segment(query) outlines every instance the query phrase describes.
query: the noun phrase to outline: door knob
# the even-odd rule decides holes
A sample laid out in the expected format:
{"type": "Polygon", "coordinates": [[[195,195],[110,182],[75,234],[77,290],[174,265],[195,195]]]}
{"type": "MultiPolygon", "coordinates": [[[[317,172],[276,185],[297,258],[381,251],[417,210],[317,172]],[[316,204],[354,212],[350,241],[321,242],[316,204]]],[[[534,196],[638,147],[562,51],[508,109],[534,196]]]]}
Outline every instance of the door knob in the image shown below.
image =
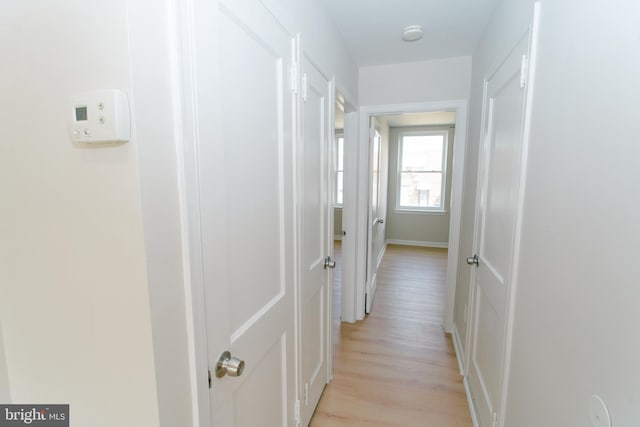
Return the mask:
{"type": "Polygon", "coordinates": [[[333,260],[332,260],[330,256],[327,256],[324,260],[324,261],[323,265],[324,269],[330,268],[332,269],[336,267],[336,262],[333,260]]]}
{"type": "Polygon", "coordinates": [[[245,363],[244,361],[234,357],[231,357],[231,353],[228,351],[224,351],[220,356],[216,364],[216,377],[221,378],[227,375],[234,377],[240,376],[243,372],[245,367],[245,363]]]}
{"type": "Polygon", "coordinates": [[[479,266],[479,258],[477,254],[476,254],[472,257],[467,257],[466,260],[467,264],[479,266]]]}

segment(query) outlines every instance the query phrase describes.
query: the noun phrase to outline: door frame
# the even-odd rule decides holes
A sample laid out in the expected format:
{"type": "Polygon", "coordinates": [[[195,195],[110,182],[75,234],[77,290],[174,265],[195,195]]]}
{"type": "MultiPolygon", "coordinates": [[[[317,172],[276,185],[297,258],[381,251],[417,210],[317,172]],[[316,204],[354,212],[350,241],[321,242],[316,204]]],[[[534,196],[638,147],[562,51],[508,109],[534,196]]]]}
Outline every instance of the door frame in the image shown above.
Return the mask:
{"type": "Polygon", "coordinates": [[[359,115],[357,165],[356,236],[355,240],[356,244],[355,283],[345,283],[343,287],[354,286],[355,302],[349,307],[345,307],[343,311],[348,309],[355,320],[363,320],[365,313],[365,294],[367,287],[367,274],[366,269],[367,261],[368,213],[369,160],[369,121],[372,116],[405,113],[448,111],[456,111],[456,131],[454,136],[453,165],[450,207],[450,218],[447,271],[444,315],[442,325],[446,333],[452,333],[454,321],[454,310],[461,227],[465,156],[467,143],[468,103],[465,99],[428,102],[361,106],[359,115]]]}
{"type": "MultiPolygon", "coordinates": [[[[195,78],[195,59],[197,39],[194,28],[196,3],[200,0],[170,1],[171,11],[175,17],[171,24],[174,30],[172,42],[174,49],[171,54],[175,63],[173,88],[175,97],[174,112],[176,119],[176,149],[180,206],[180,215],[182,219],[182,262],[185,287],[185,311],[189,346],[190,378],[192,398],[192,427],[211,427],[211,414],[208,377],[209,372],[204,275],[203,270],[200,200],[198,150],[199,140],[197,129],[199,121],[196,107],[197,93],[195,78]]],[[[210,7],[217,7],[217,3],[210,7]]]]}
{"type": "Polygon", "coordinates": [[[357,239],[358,219],[357,201],[358,197],[358,127],[359,113],[355,105],[340,87],[336,87],[337,92],[341,94],[345,104],[344,125],[344,158],[343,209],[342,213],[343,229],[347,233],[342,236],[342,300],[341,321],[352,323],[358,320],[355,309],[357,297],[356,292],[356,280],[357,274],[356,270],[358,243],[357,239]]]}

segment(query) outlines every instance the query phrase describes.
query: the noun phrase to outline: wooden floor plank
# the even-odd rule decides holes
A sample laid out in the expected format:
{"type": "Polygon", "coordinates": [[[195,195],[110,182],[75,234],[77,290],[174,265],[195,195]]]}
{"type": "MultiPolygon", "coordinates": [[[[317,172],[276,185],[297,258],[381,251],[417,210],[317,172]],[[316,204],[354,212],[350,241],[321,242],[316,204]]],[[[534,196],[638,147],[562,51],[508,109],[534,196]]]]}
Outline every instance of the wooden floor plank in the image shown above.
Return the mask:
{"type": "MultiPolygon", "coordinates": [[[[447,253],[446,249],[423,248],[389,245],[379,271],[378,288],[372,312],[365,320],[355,324],[343,323],[336,329],[335,344],[334,378],[325,390],[309,427],[472,427],[472,422],[451,339],[441,328],[444,304],[447,253]]],[[[335,255],[339,260],[341,246],[337,244],[335,255]]],[[[339,296],[339,286],[334,291],[339,296]]]]}

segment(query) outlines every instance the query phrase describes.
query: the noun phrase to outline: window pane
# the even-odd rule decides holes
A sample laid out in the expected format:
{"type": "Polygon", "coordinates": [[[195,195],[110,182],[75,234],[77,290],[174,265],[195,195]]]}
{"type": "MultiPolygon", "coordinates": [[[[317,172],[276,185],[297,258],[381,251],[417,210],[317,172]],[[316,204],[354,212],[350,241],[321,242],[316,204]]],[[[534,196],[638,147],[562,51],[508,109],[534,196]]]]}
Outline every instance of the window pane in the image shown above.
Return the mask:
{"type": "Polygon", "coordinates": [[[343,202],[343,173],[344,172],[341,171],[337,172],[337,183],[336,202],[338,204],[342,204],[343,202]]]}
{"type": "Polygon", "coordinates": [[[343,156],[344,150],[344,140],[343,136],[338,138],[337,157],[338,157],[337,162],[337,170],[341,172],[344,168],[344,154],[343,156]]]}
{"type": "Polygon", "coordinates": [[[440,208],[442,208],[442,197],[441,193],[442,185],[442,173],[419,173],[401,172],[400,197],[400,207],[440,208]]]}
{"type": "Polygon", "coordinates": [[[401,156],[402,162],[401,166],[403,171],[442,171],[444,140],[444,135],[421,135],[419,136],[403,136],[402,141],[402,151],[401,156]]]}

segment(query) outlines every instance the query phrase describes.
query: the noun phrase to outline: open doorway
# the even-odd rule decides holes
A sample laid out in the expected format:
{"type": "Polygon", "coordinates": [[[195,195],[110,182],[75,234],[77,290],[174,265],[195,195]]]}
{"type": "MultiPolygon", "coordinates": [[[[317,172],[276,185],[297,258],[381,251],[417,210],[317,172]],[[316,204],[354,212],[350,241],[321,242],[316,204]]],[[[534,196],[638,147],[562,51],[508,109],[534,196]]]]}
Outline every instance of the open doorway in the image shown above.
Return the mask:
{"type": "MultiPolygon", "coordinates": [[[[379,269],[388,244],[441,249],[438,256],[446,255],[449,242],[450,216],[450,204],[452,188],[453,160],[456,115],[455,111],[424,112],[373,116],[370,120],[370,180],[369,214],[370,232],[368,236],[367,277],[367,287],[365,297],[365,309],[367,314],[371,312],[377,288],[379,269]]],[[[445,302],[441,300],[438,311],[442,311],[445,302]]]]}
{"type": "MultiPolygon", "coordinates": [[[[375,298],[375,272],[380,254],[371,249],[377,218],[384,220],[385,228],[394,228],[386,217],[389,212],[397,213],[395,221],[403,230],[394,243],[448,247],[444,309],[442,324],[447,333],[452,331],[453,314],[460,234],[460,228],[464,159],[466,149],[467,103],[463,100],[361,107],[359,119],[358,183],[358,229],[355,292],[357,298],[353,308],[357,320],[362,319],[375,298]],[[439,181],[429,184],[414,177],[416,171],[406,170],[405,183],[416,181],[411,185],[402,186],[402,171],[397,168],[401,156],[400,149],[404,135],[408,140],[428,136],[434,145],[436,140],[440,137],[441,169],[431,168],[428,172],[440,176],[439,181]],[[388,184],[388,208],[384,215],[374,215],[371,202],[375,199],[372,192],[381,185],[374,185],[375,166],[372,162],[375,151],[376,126],[389,129],[388,158],[385,163],[389,166],[388,176],[393,178],[388,184]],[[418,226],[411,227],[412,222],[417,222],[420,216],[425,216],[437,224],[438,237],[417,237],[418,226]],[[436,192],[437,182],[442,188],[436,192]],[[427,215],[423,214],[424,209],[431,212],[427,215]],[[399,209],[408,204],[408,209],[399,209]]],[[[385,230],[388,237],[391,233],[385,230]]],[[[379,150],[384,153],[384,147],[379,150]]]]}
{"type": "Polygon", "coordinates": [[[368,175],[366,225],[366,250],[364,309],[367,314],[371,312],[377,288],[378,271],[388,243],[399,245],[442,248],[448,249],[450,222],[456,114],[456,110],[435,111],[370,115],[366,136],[368,140],[366,148],[368,175]]]}

